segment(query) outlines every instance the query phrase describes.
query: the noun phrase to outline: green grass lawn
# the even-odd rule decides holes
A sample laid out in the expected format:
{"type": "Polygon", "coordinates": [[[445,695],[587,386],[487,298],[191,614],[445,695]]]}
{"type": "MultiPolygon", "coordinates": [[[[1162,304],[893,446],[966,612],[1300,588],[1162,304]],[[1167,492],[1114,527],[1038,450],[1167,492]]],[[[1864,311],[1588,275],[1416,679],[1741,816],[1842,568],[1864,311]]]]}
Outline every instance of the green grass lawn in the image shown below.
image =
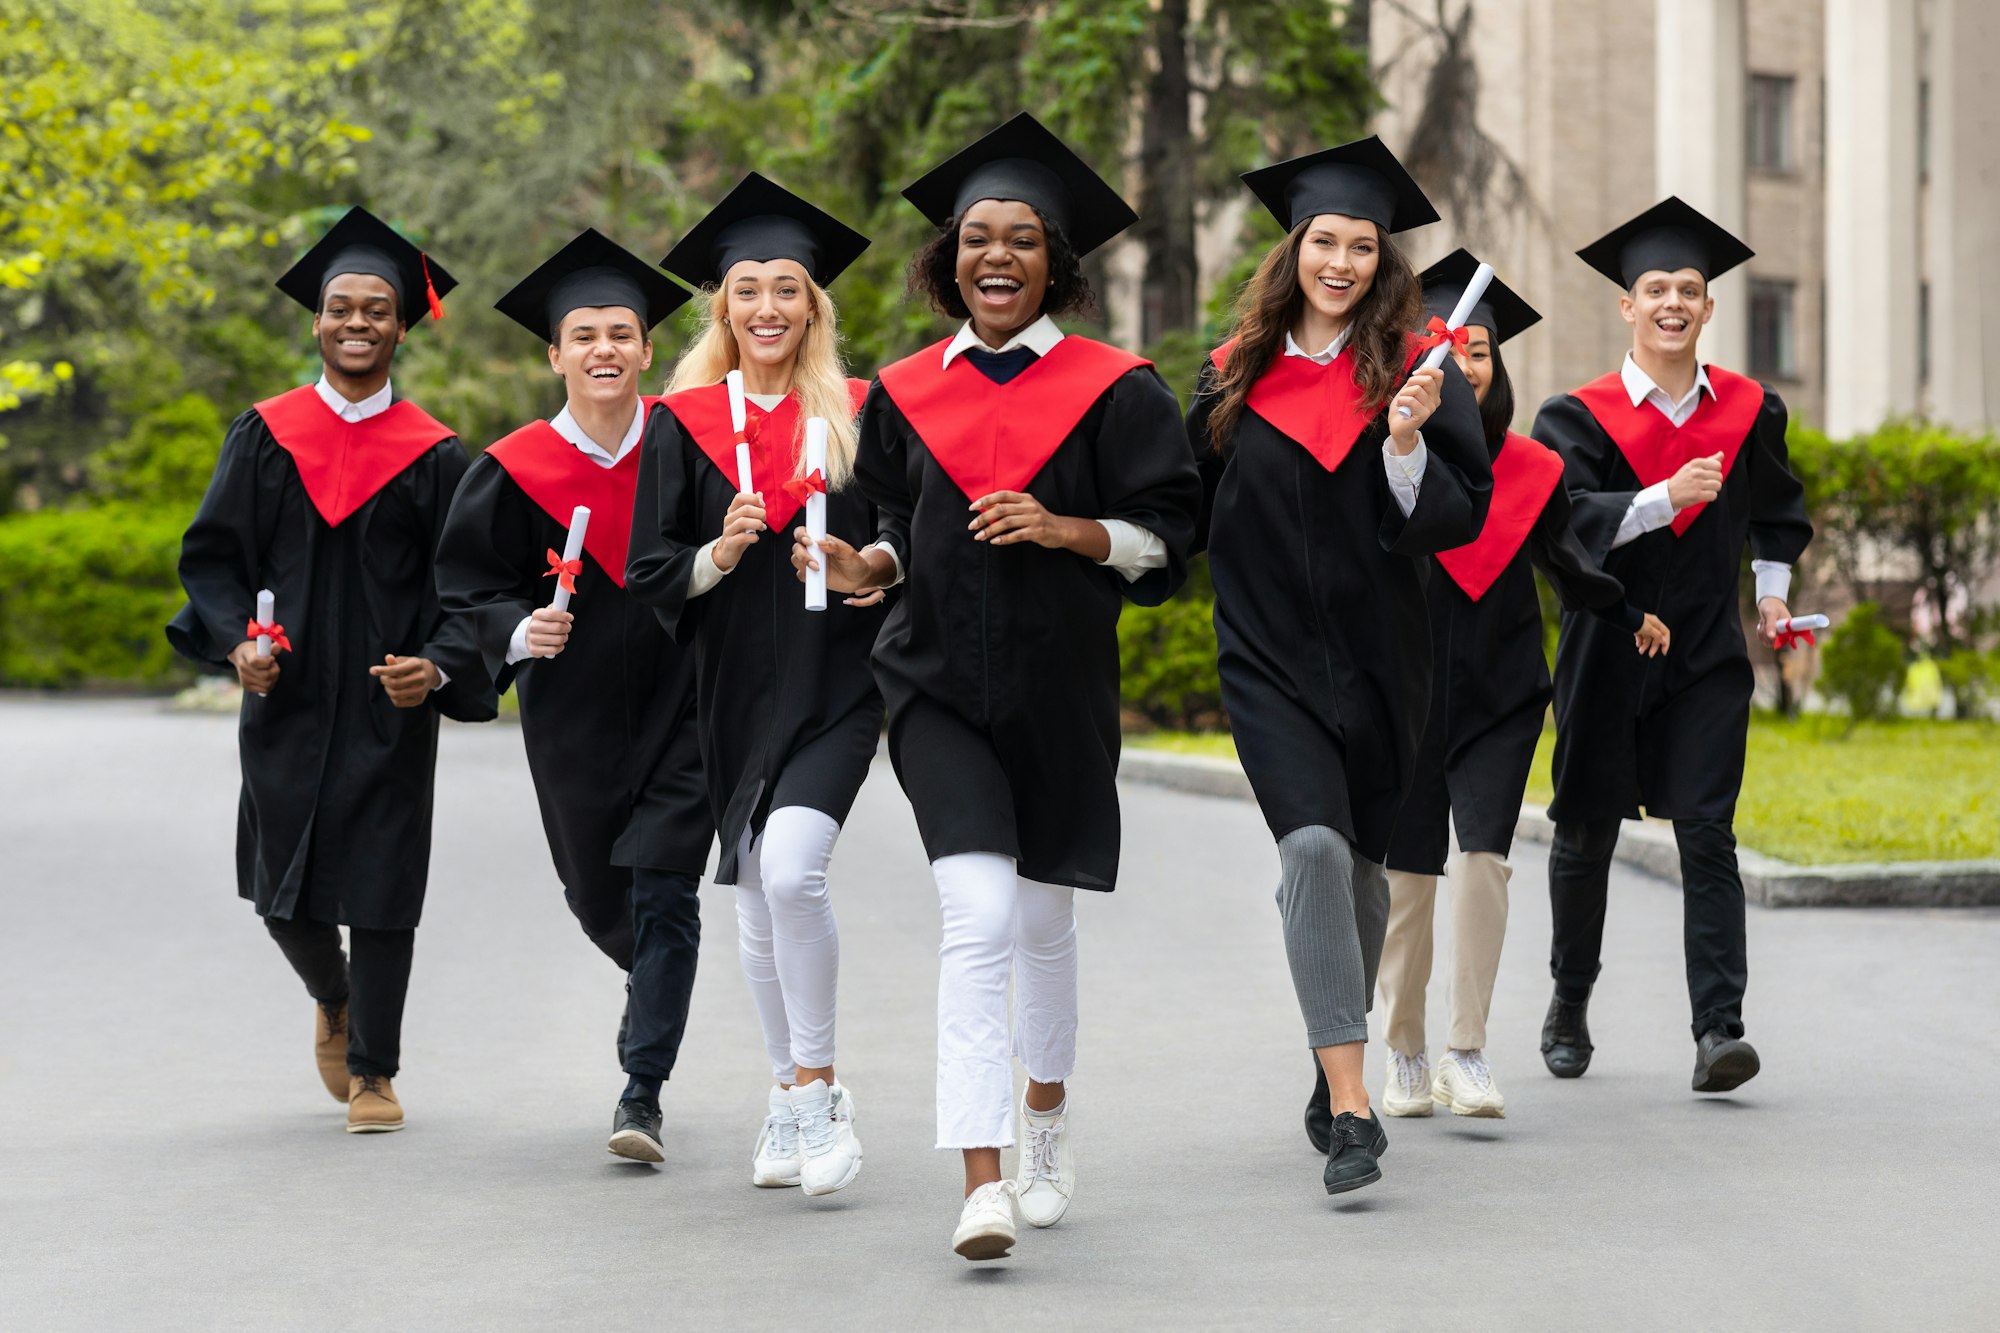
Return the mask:
{"type": "MultiPolygon", "coordinates": [[[[1859,725],[1845,738],[1845,720],[1817,717],[1788,720],[1758,714],[1750,730],[1744,789],[1735,826],[1743,846],[1789,861],[1812,864],[1866,861],[1943,860],[2000,857],[2000,725],[1912,720],[1859,725]]],[[[1234,758],[1234,742],[1228,735],[1160,732],[1131,736],[1128,743],[1180,753],[1234,758]]],[[[1553,734],[1545,731],[1528,787],[1528,801],[1546,804],[1551,794],[1549,771],[1553,734]]]]}

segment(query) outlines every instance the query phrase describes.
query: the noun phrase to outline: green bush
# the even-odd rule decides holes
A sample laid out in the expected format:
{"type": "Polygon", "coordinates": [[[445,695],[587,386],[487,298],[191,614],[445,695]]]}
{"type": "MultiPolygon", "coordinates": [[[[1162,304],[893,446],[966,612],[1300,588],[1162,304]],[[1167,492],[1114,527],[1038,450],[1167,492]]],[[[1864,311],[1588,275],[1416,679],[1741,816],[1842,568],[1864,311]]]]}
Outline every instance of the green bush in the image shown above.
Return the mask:
{"type": "Polygon", "coordinates": [[[2000,697],[2000,650],[1983,652],[1962,649],[1936,662],[1939,672],[1954,701],[1956,715],[1961,718],[1985,717],[1996,697],[2000,697]]]}
{"type": "Polygon", "coordinates": [[[166,684],[187,678],[162,634],[165,623],[185,600],[176,572],[180,540],[188,518],[184,508],[117,503],[89,510],[45,510],[0,518],[0,685],[45,687],[100,683],[166,684]]]}
{"type": "Polygon", "coordinates": [[[1118,625],[1123,705],[1161,726],[1180,728],[1214,728],[1222,723],[1216,641],[1212,624],[1213,594],[1205,558],[1196,559],[1188,585],[1161,607],[1125,606],[1118,625]]]}
{"type": "Polygon", "coordinates": [[[1822,672],[1818,686],[1829,696],[1846,703],[1850,718],[1856,722],[1891,715],[1908,669],[1902,639],[1883,621],[1879,605],[1866,601],[1850,611],[1841,625],[1831,633],[1822,655],[1822,672]]]}

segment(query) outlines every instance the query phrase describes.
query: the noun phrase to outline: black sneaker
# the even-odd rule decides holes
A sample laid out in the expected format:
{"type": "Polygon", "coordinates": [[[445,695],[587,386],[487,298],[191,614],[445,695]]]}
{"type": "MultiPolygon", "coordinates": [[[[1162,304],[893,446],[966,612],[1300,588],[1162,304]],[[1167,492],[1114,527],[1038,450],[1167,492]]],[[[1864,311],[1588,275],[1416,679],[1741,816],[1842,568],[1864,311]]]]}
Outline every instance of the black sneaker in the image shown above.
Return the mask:
{"type": "Polygon", "coordinates": [[[1542,1033],[1541,1051],[1549,1072],[1559,1078],[1578,1078],[1588,1069],[1593,1049],[1587,1025],[1587,1000],[1575,1002],[1566,1001],[1559,996],[1552,997],[1542,1033]]]}
{"type": "Polygon", "coordinates": [[[1701,1093],[1726,1093],[1754,1078],[1760,1070],[1760,1060],[1752,1044],[1717,1029],[1704,1034],[1697,1041],[1697,1055],[1691,1089],[1701,1093]]]}
{"type": "Polygon", "coordinates": [[[614,1119],[613,1130],[607,1145],[609,1153],[631,1160],[650,1163],[659,1163],[665,1161],[661,1136],[662,1114],[657,1103],[634,1098],[620,1100],[614,1119]]]}
{"type": "Polygon", "coordinates": [[[1331,1148],[1324,1174],[1325,1189],[1330,1194],[1348,1192],[1373,1183],[1382,1177],[1378,1158],[1386,1148],[1386,1136],[1376,1118],[1364,1119],[1351,1112],[1343,1112],[1333,1118],[1331,1130],[1331,1148]]]}
{"type": "Polygon", "coordinates": [[[1304,1125],[1309,1140],[1315,1152],[1323,1156],[1329,1153],[1333,1116],[1330,1106],[1330,1094],[1323,1066],[1314,1055],[1315,1085],[1304,1111],[1304,1125]]]}

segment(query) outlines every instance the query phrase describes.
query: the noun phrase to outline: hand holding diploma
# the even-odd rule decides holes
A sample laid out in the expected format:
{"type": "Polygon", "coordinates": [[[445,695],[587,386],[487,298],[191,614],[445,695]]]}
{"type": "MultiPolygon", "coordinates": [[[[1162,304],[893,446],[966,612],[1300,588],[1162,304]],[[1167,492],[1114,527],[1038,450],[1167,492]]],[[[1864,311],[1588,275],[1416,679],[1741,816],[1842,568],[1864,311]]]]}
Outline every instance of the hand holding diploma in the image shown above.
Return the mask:
{"type": "Polygon", "coordinates": [[[549,568],[543,577],[557,577],[558,585],[552,601],[553,609],[566,613],[571,597],[576,589],[575,578],[581,574],[581,556],[591,512],[586,506],[576,506],[573,510],[563,553],[559,559],[553,549],[548,552],[549,568]]]}
{"type": "Polygon", "coordinates": [[[230,652],[229,661],[236,667],[242,688],[260,695],[268,694],[279,674],[279,666],[273,655],[273,649],[290,652],[291,646],[282,626],[275,622],[274,594],[267,589],[258,591],[256,599],[256,614],[246,625],[245,640],[230,652]]]}
{"type": "Polygon", "coordinates": [[[729,370],[725,377],[732,430],[735,438],[735,454],[739,494],[754,494],[755,490],[750,449],[746,438],[747,409],[743,375],[740,370],[729,370]]]}
{"type": "MultiPolygon", "coordinates": [[[[1483,297],[1494,275],[1490,264],[1480,263],[1467,284],[1444,327],[1439,329],[1433,316],[1429,349],[1412,381],[1412,385],[1427,372],[1440,372],[1435,383],[1442,384],[1441,368],[1445,357],[1455,346],[1464,343],[1460,332],[1483,297]]],[[[1422,423],[1417,415],[1420,403],[1404,401],[1404,394],[1398,394],[1394,420],[1422,423]]],[[[1429,408],[1434,411],[1437,402],[1433,397],[1429,408]]],[[[1397,431],[1392,424],[1392,436],[1397,431]]],[[[1422,414],[1427,418],[1429,410],[1422,414]]]]}
{"type": "Polygon", "coordinates": [[[552,606],[534,609],[529,618],[526,641],[530,656],[536,658],[551,658],[560,654],[566,646],[574,621],[573,613],[552,606]]]}
{"type": "Polygon", "coordinates": [[[839,537],[828,534],[819,538],[816,546],[806,526],[794,528],[791,562],[802,583],[816,570],[822,570],[829,590],[850,595],[843,598],[846,605],[860,607],[874,605],[882,600],[888,587],[896,578],[894,561],[885,551],[874,548],[859,550],[839,537]]]}
{"type": "MultiPolygon", "coordinates": [[[[1815,631],[1827,629],[1830,625],[1830,618],[1822,614],[1812,614],[1803,616],[1783,616],[1776,621],[1770,639],[1773,650],[1816,645],[1815,631]]],[[[1762,609],[1760,605],[1760,623],[1762,618],[1762,609]]]]}
{"type": "Polygon", "coordinates": [[[741,493],[736,496],[726,514],[723,532],[712,548],[711,558],[718,569],[725,573],[732,571],[747,548],[758,540],[758,534],[767,529],[766,512],[760,497],[752,493],[741,493]]]}

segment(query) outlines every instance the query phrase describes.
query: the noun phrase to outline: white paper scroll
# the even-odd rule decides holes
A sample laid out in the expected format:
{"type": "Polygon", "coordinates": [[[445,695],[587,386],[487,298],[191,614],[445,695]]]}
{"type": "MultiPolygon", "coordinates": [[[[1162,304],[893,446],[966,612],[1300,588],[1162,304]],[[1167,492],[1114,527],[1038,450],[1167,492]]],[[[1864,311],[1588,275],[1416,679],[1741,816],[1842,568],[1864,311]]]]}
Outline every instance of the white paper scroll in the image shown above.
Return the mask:
{"type": "MultiPolygon", "coordinates": [[[[824,553],[821,544],[827,533],[827,496],[822,486],[809,493],[804,505],[810,550],[819,568],[807,568],[805,584],[805,606],[807,610],[824,611],[827,605],[827,582],[824,553]]],[[[813,417],[805,422],[804,473],[809,478],[816,475],[824,481],[826,473],[826,457],[829,425],[825,418],[813,417]]]]}
{"type": "MultiPolygon", "coordinates": [[[[1468,283],[1447,322],[1448,328],[1454,332],[1463,326],[1482,297],[1495,273],[1489,264],[1481,263],[1468,283]]],[[[1432,348],[1422,360],[1418,369],[1427,370],[1440,368],[1452,345],[1448,340],[1432,348]]],[[[1414,414],[1406,407],[1399,407],[1398,411],[1403,418],[1408,419],[1414,414]]]]}
{"type": "MultiPolygon", "coordinates": [[[[573,510],[563,554],[563,561],[566,566],[580,559],[591,512],[587,506],[576,506],[573,510]]],[[[563,585],[563,577],[559,575],[552,603],[553,610],[567,611],[571,598],[571,591],[563,585]]]]}
{"type": "Polygon", "coordinates": [[[725,375],[732,429],[736,439],[735,448],[739,494],[754,494],[754,487],[750,449],[744,437],[747,423],[747,411],[743,376],[741,370],[731,370],[725,375]]]}
{"type": "Polygon", "coordinates": [[[1830,625],[1830,618],[1823,614],[1811,614],[1800,616],[1794,616],[1777,622],[1774,633],[1780,635],[1790,632],[1828,629],[1830,625]]]}
{"type": "MultiPolygon", "coordinates": [[[[258,592],[256,596],[256,621],[261,626],[273,625],[275,619],[274,596],[271,590],[265,589],[258,592]]],[[[259,634],[256,639],[256,656],[260,658],[269,658],[272,652],[272,638],[267,634],[259,634]]]]}

